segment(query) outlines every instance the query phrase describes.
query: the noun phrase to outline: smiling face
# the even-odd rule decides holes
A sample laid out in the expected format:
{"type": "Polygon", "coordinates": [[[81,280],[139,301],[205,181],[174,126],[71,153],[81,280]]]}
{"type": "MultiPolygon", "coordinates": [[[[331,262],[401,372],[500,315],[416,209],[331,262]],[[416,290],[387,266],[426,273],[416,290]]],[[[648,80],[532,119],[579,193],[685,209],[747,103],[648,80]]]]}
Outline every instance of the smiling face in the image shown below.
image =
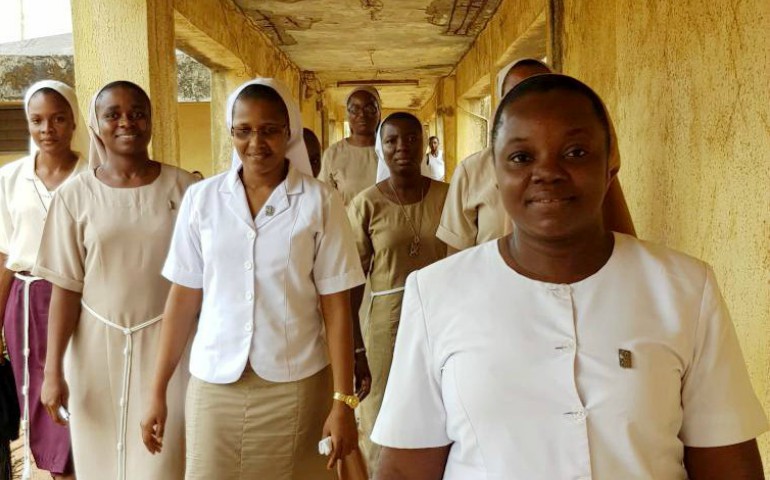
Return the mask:
{"type": "Polygon", "coordinates": [[[378,101],[371,93],[364,91],[358,91],[351,95],[347,103],[347,116],[351,132],[358,135],[374,135],[380,120],[380,107],[378,101]]]}
{"type": "Polygon", "coordinates": [[[71,150],[71,142],[76,126],[72,110],[68,102],[60,94],[53,90],[44,89],[34,94],[28,104],[28,128],[33,141],[42,152],[56,156],[68,155],[71,150]]]}
{"type": "Polygon", "coordinates": [[[96,105],[96,113],[98,124],[99,136],[108,151],[127,156],[146,155],[152,132],[151,117],[151,108],[148,100],[139,89],[126,86],[116,86],[102,91],[97,98],[96,105]]]}
{"type": "Polygon", "coordinates": [[[246,97],[237,99],[233,108],[233,145],[244,165],[256,169],[257,173],[263,174],[271,172],[278,168],[283,168],[289,139],[289,120],[286,108],[280,101],[275,99],[246,97]]]}
{"type": "Polygon", "coordinates": [[[420,165],[422,158],[423,141],[421,124],[415,117],[407,117],[406,118],[386,119],[381,132],[384,160],[392,175],[405,176],[420,175],[420,165]]]}
{"type": "Polygon", "coordinates": [[[588,229],[602,227],[602,203],[611,179],[608,169],[608,130],[599,118],[591,101],[582,93],[561,89],[544,92],[529,92],[507,104],[501,114],[494,145],[495,168],[504,207],[522,234],[548,241],[567,239],[588,229]]]}

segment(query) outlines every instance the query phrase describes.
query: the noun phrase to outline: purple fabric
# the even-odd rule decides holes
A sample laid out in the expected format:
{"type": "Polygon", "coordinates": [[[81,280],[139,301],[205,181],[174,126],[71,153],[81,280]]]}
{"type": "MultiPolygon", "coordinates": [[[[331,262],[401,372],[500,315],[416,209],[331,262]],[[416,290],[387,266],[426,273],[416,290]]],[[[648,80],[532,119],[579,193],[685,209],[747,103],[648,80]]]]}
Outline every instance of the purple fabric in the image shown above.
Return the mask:
{"type": "MultiPolygon", "coordinates": [[[[43,280],[32,283],[30,290],[30,316],[29,339],[30,354],[29,363],[30,384],[29,388],[30,396],[30,445],[37,468],[59,475],[72,473],[72,460],[69,431],[67,427],[59,426],[51,420],[40,401],[40,396],[45,362],[47,341],[48,311],[52,288],[51,284],[43,280]]],[[[5,313],[5,338],[15,377],[20,408],[24,412],[22,389],[24,374],[24,359],[23,355],[24,335],[24,282],[14,278],[5,313]]]]}

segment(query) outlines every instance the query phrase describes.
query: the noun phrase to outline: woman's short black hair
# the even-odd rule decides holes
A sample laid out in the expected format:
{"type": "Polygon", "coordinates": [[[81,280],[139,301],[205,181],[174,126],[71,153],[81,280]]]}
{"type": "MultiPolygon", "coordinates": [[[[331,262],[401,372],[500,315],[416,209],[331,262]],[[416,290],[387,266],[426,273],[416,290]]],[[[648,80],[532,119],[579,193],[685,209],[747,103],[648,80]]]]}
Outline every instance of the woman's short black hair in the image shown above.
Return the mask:
{"type": "Polygon", "coordinates": [[[382,121],[380,128],[380,132],[382,132],[382,128],[386,124],[393,121],[398,120],[405,120],[412,123],[418,127],[422,133],[422,124],[418,118],[412,114],[407,112],[396,112],[389,115],[386,119],[382,121]]]}
{"type": "Polygon", "coordinates": [[[252,84],[245,87],[238,95],[236,99],[236,103],[241,100],[266,100],[274,103],[279,106],[286,120],[286,125],[289,125],[290,121],[288,109],[283,99],[277,91],[266,85],[256,84],[252,84]]]}
{"type": "Polygon", "coordinates": [[[609,118],[600,97],[588,86],[576,79],[565,75],[555,74],[542,74],[525,79],[505,95],[495,113],[491,138],[492,145],[494,145],[499,135],[499,130],[502,123],[502,114],[506,107],[515,101],[533,93],[543,93],[558,90],[577,93],[587,98],[590,102],[597,117],[606,133],[607,147],[609,152],[611,131],[609,118]]]}
{"type": "Polygon", "coordinates": [[[96,98],[97,104],[103,94],[111,90],[118,88],[125,88],[133,91],[143,98],[147,105],[149,111],[151,114],[152,107],[150,99],[147,93],[138,85],[132,82],[125,80],[117,80],[109,83],[103,87],[96,98]]]}

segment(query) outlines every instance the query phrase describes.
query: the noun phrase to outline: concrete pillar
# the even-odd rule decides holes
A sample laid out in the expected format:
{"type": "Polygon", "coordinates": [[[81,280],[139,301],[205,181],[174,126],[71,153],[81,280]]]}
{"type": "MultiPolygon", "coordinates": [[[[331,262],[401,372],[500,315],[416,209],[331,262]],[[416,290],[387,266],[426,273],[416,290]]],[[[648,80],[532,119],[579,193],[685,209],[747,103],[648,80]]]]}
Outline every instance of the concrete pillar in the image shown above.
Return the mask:
{"type": "Polygon", "coordinates": [[[546,8],[546,34],[547,38],[546,45],[546,53],[550,64],[554,72],[563,73],[564,51],[564,0],[548,0],[546,8]]]}
{"type": "Polygon", "coordinates": [[[211,127],[212,171],[215,175],[226,170],[231,166],[232,143],[231,135],[226,126],[225,108],[228,96],[238,86],[251,78],[245,70],[232,70],[212,69],[211,74],[211,127]]]}
{"type": "Polygon", "coordinates": [[[458,146],[457,137],[457,109],[456,86],[456,76],[449,76],[442,79],[438,88],[437,107],[437,116],[441,116],[441,124],[443,125],[444,151],[444,155],[446,174],[446,181],[450,180],[459,160],[457,153],[458,146]]]}
{"type": "Polygon", "coordinates": [[[170,0],[71,0],[73,28],[75,71],[75,81],[81,108],[87,113],[93,95],[102,85],[115,80],[129,80],[143,87],[152,99],[153,119],[153,135],[150,153],[154,159],[168,164],[179,165],[179,148],[177,102],[177,70],[175,52],[173,5],[170,0]]]}

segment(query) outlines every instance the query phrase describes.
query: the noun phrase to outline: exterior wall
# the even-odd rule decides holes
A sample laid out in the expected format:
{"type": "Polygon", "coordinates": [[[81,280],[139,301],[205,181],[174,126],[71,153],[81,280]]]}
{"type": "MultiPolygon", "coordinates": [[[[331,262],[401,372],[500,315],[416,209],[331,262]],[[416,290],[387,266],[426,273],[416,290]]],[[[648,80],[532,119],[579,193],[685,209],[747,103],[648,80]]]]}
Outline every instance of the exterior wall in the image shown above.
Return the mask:
{"type": "MultiPolygon", "coordinates": [[[[770,116],[767,109],[770,104],[770,51],[766,35],[770,28],[770,3],[765,0],[683,0],[676,2],[602,0],[598,1],[564,0],[563,71],[587,82],[606,100],[617,127],[623,162],[620,176],[638,232],[642,238],[660,242],[708,261],[714,268],[731,312],[755,389],[766,410],[770,411],[770,180],[770,116]]],[[[759,439],[765,462],[766,474],[770,474],[770,435],[759,439]]]]}
{"type": "Polygon", "coordinates": [[[178,107],[179,117],[180,152],[180,167],[190,171],[198,170],[207,178],[215,173],[212,155],[211,130],[211,106],[207,101],[198,103],[180,103],[178,107]]]}

